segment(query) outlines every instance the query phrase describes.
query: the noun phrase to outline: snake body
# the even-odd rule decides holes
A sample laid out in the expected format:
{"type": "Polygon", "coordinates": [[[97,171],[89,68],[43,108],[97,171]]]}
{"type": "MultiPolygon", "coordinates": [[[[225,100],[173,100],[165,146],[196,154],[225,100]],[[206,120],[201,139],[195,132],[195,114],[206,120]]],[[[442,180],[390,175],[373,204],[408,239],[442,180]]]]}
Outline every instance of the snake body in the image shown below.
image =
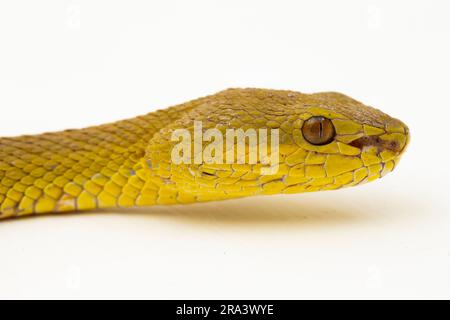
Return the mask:
{"type": "Polygon", "coordinates": [[[6,218],[55,212],[68,212],[106,208],[178,204],[229,199],[258,195],[306,192],[337,189],[375,180],[394,170],[409,141],[409,129],[402,122],[342,94],[334,92],[307,94],[290,91],[259,89],[229,89],[219,93],[135,118],[89,128],[28,136],[0,138],[0,218],[6,218]],[[171,152],[175,144],[170,137],[174,130],[181,128],[193,131],[193,121],[202,121],[204,130],[214,127],[222,132],[230,128],[279,128],[279,169],[275,174],[261,175],[261,164],[219,164],[215,163],[175,164],[171,162],[171,152]],[[336,134],[333,141],[324,145],[314,145],[305,140],[302,128],[304,122],[313,116],[321,116],[331,120],[336,134]]]}

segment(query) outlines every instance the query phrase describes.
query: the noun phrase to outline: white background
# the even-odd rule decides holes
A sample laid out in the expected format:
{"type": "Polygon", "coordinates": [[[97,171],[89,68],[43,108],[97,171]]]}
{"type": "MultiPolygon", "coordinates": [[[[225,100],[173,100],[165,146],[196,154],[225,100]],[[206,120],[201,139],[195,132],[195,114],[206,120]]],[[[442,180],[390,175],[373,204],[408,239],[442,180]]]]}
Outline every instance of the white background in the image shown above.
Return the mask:
{"type": "Polygon", "coordinates": [[[399,118],[409,125],[413,137],[410,147],[396,171],[381,180],[361,187],[332,192],[269,197],[180,207],[166,207],[33,218],[0,222],[0,298],[401,298],[450,298],[449,122],[450,26],[448,1],[199,1],[31,1],[1,1],[0,9],[0,136],[4,136],[81,127],[132,117],[231,87],[256,87],[288,89],[304,92],[340,91],[399,118]]]}

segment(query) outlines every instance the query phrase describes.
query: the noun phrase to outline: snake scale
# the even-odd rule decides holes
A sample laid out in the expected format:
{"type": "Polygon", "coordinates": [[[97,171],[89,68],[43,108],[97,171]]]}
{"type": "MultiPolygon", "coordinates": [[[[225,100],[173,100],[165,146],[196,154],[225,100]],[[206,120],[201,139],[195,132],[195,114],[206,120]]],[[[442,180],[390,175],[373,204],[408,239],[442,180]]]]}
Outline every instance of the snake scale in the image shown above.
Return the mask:
{"type": "MultiPolygon", "coordinates": [[[[257,195],[297,193],[337,189],[372,181],[392,171],[397,164],[409,141],[409,130],[404,123],[342,94],[333,92],[306,94],[291,91],[251,89],[230,89],[182,104],[135,118],[83,129],[24,136],[0,138],[0,218],[18,217],[38,214],[81,211],[103,208],[181,204],[237,198],[257,195]],[[261,175],[262,164],[232,163],[171,163],[171,152],[176,143],[171,136],[174,130],[181,128],[193,131],[193,121],[201,121],[204,129],[215,128],[223,132],[229,128],[258,129],[264,128],[279,129],[279,168],[276,173],[261,175]]],[[[207,148],[205,141],[200,147],[207,148]]]]}

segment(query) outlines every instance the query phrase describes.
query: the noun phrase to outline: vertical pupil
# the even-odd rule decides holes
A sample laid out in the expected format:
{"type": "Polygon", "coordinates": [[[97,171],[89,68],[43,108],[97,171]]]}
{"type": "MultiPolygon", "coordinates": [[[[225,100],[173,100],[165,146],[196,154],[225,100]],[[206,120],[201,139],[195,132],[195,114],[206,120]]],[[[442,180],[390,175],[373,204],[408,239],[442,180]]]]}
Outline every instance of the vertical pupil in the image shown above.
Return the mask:
{"type": "Polygon", "coordinates": [[[320,116],[313,116],[304,122],[302,129],[303,135],[306,140],[310,143],[316,145],[322,145],[330,143],[334,138],[336,134],[335,129],[331,120],[327,118],[320,116]]]}

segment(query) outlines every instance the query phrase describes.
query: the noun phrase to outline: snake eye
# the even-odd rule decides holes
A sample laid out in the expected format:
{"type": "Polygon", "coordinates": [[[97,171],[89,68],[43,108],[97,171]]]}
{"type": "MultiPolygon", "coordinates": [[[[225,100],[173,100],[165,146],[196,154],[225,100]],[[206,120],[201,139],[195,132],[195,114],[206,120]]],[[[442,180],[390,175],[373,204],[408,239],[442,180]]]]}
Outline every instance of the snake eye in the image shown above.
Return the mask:
{"type": "Polygon", "coordinates": [[[303,137],[310,143],[314,145],[324,145],[332,142],[336,134],[334,126],[331,120],[327,118],[320,116],[313,116],[305,121],[302,128],[303,137]]]}

